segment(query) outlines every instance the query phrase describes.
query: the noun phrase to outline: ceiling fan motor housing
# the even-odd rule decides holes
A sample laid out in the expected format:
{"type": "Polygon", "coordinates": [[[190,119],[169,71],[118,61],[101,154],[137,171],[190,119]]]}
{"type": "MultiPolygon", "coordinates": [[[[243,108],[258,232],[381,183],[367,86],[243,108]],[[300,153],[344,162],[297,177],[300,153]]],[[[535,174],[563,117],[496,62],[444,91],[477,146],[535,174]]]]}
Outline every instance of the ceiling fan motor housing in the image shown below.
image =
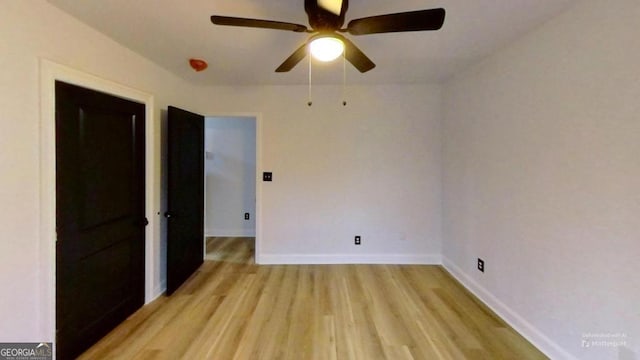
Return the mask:
{"type": "Polygon", "coordinates": [[[339,29],[343,26],[345,19],[345,14],[348,8],[348,0],[342,0],[342,7],[339,15],[333,13],[319,6],[317,0],[305,0],[305,12],[307,13],[310,25],[314,30],[319,32],[324,31],[334,31],[339,29]]]}

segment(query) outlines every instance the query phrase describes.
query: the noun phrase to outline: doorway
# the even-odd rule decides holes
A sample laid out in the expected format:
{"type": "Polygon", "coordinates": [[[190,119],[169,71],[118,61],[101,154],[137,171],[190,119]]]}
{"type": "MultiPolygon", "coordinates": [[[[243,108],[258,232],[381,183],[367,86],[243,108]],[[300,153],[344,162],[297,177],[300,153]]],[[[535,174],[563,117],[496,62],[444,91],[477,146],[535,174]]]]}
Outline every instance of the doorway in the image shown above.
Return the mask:
{"type": "Polygon", "coordinates": [[[256,204],[257,154],[257,119],[253,116],[211,116],[205,118],[205,240],[204,248],[205,260],[222,261],[255,261],[255,245],[257,208],[256,204]]]}
{"type": "Polygon", "coordinates": [[[154,120],[154,100],[152,95],[117,83],[111,82],[45,59],[40,59],[40,112],[40,172],[40,243],[38,256],[41,272],[39,278],[39,297],[41,320],[39,338],[55,344],[57,326],[56,321],[56,246],[55,242],[57,237],[56,224],[56,169],[55,84],[57,80],[113,95],[119,98],[131,100],[145,105],[145,162],[144,213],[149,222],[144,231],[144,264],[145,270],[144,287],[144,301],[149,302],[160,294],[159,285],[158,257],[154,256],[160,246],[159,223],[154,205],[159,196],[159,176],[155,176],[157,167],[156,160],[160,158],[154,152],[154,137],[156,126],[154,120]]]}

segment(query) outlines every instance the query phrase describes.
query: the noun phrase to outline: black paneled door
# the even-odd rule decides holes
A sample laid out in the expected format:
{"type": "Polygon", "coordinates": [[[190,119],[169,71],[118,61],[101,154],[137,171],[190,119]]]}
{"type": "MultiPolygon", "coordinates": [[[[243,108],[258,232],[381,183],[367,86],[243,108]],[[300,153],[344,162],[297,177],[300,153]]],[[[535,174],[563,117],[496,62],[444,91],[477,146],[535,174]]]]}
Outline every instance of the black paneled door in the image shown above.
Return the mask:
{"type": "Polygon", "coordinates": [[[167,295],[171,294],[200,267],[204,258],[204,117],[190,112],[173,107],[168,107],[167,137],[168,149],[168,209],[165,215],[167,222],[167,295]]]}
{"type": "Polygon", "coordinates": [[[57,233],[56,254],[56,340],[57,359],[73,359],[144,304],[144,296],[145,202],[145,105],[61,82],[56,82],[56,229],[57,233]]]}

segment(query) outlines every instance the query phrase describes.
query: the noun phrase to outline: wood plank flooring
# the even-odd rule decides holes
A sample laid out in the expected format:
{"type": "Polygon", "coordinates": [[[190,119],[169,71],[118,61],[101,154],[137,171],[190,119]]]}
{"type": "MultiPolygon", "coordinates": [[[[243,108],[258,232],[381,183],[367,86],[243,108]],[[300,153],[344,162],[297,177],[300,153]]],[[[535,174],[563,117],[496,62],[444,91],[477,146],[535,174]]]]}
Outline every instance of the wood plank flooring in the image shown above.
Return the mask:
{"type": "Polygon", "coordinates": [[[217,242],[218,250],[227,255],[218,261],[208,261],[170,298],[162,297],[138,311],[83,355],[81,359],[309,359],[387,359],[391,360],[412,359],[547,359],[543,355],[462,287],[441,266],[357,265],[332,265],[258,266],[253,263],[253,249],[249,240],[240,238],[217,242]]]}
{"type": "Polygon", "coordinates": [[[222,261],[227,262],[247,264],[254,264],[255,242],[255,238],[249,237],[209,237],[206,241],[206,253],[205,260],[222,261]]]}

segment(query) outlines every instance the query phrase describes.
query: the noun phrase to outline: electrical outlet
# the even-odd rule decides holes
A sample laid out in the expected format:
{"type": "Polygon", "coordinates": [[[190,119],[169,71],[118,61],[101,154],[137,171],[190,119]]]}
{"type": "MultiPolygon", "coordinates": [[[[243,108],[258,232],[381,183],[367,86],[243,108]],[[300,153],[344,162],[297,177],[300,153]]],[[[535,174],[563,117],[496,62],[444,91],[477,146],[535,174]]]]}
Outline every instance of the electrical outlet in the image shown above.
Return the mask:
{"type": "Polygon", "coordinates": [[[249,214],[248,212],[244,214],[244,219],[246,220],[250,220],[250,212],[249,214]]]}
{"type": "Polygon", "coordinates": [[[272,180],[272,172],[264,172],[263,175],[263,181],[267,182],[271,182],[272,180]]]}
{"type": "Polygon", "coordinates": [[[355,240],[354,241],[355,245],[361,245],[361,236],[355,236],[355,240]]]}
{"type": "Polygon", "coordinates": [[[483,260],[479,258],[477,260],[477,268],[479,271],[484,273],[484,260],[483,260]]]}

